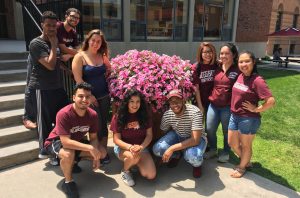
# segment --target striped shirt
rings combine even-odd
[[[167,110],[164,114],[160,126],[161,130],[165,131],[174,130],[179,136],[187,138],[191,137],[191,132],[197,130],[202,131],[203,129],[202,121],[203,115],[198,107],[195,106],[190,104],[185,104],[186,108],[184,114],[178,117],[175,114],[171,109]]]

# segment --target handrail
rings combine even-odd
[[[36,26],[40,31],[42,34],[42,30],[38,23],[37,23],[35,19],[30,12],[26,6],[26,4],[22,1],[24,0],[16,0],[21,3],[22,7],[23,6],[27,13],[30,17]],[[27,0],[27,2],[29,1],[35,10],[40,16],[41,18],[42,14],[41,12],[32,0]]]
[[[24,9],[25,9],[27,13],[30,17],[36,26],[40,31],[42,34],[42,29],[41,28],[34,18],[29,11],[25,5],[24,4]]]

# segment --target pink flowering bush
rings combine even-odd
[[[111,95],[117,103],[124,98],[124,95],[127,89],[134,88],[138,90],[145,95],[146,101],[150,103],[154,112],[160,111],[164,109],[167,100],[166,96],[171,90],[180,88],[182,90],[184,99],[189,99],[194,91],[194,88],[191,81],[192,73],[192,65],[187,61],[182,60],[177,56],[159,55],[151,51],[143,50],[144,51],[130,50],[123,55],[119,55],[111,60],[111,74],[109,78],[109,87]]]

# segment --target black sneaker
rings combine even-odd
[[[108,154],[104,157],[106,158],[100,159],[100,163],[101,165],[105,164],[109,164],[110,162],[110,158]]]
[[[76,173],[74,174],[82,172],[82,170],[80,166],[79,167],[78,163],[75,163],[73,166],[72,173]]]
[[[66,184],[64,180],[63,182],[62,187],[63,192],[66,194],[67,198],[79,198],[79,195],[76,183],[74,181],[67,183]]]

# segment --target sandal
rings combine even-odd
[[[246,169],[249,169],[253,168],[253,164],[250,162],[246,165]]]
[[[245,174],[246,170],[247,169],[242,169],[238,167],[235,167],[234,172],[229,175],[233,178],[240,178]]]

